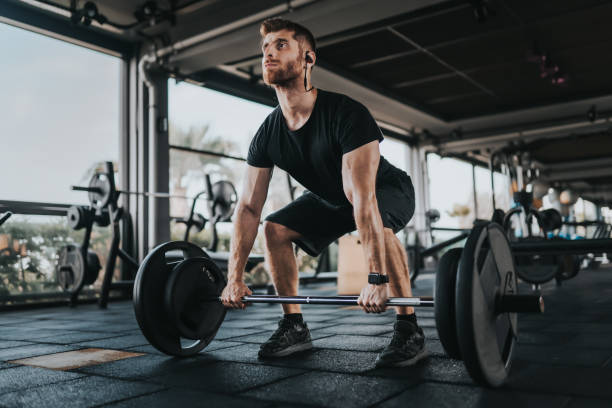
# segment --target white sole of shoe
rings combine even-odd
[[[273,357],[283,357],[299,352],[308,350],[313,348],[312,342],[305,342],[303,343],[296,344],[285,349],[279,351],[275,353],[265,355],[264,358]]]

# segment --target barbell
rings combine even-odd
[[[463,359],[469,373],[477,382],[491,386],[501,386],[508,375],[518,333],[517,313],[542,313],[544,309],[543,298],[538,295],[519,295],[512,252],[504,231],[498,224],[488,222],[477,225],[470,234],[463,250],[451,250],[449,255],[441,260],[437,275],[435,298],[427,297],[389,298],[387,306],[434,307],[440,341],[450,357]],[[153,346],[164,353],[175,356],[192,356],[204,349],[212,340],[224,320],[226,310],[220,300],[221,293],[226,284],[224,274],[200,247],[184,241],[172,241],[156,247],[142,262],[135,279],[133,301],[136,318],[144,335]],[[251,295],[243,297],[243,301],[249,303],[273,303],[323,305],[357,305],[358,296],[338,296],[334,297]]]

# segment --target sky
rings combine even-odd
[[[0,51],[3,58],[0,64],[0,113],[0,157],[4,170],[0,179],[0,200],[12,200],[78,204],[87,204],[86,194],[69,190],[71,185],[87,183],[87,172],[94,163],[107,160],[117,161],[119,156],[119,84],[120,60],[98,52],[0,23]],[[236,155],[244,157],[251,137],[272,108],[183,82],[177,84],[172,78],[169,82],[169,119],[172,124],[186,130],[191,126],[198,127],[208,124],[210,134],[236,141],[240,148]],[[432,205],[446,205],[456,199],[468,198],[471,193],[471,175],[458,170],[446,160],[444,165],[430,166],[430,179],[437,183],[432,193]],[[405,145],[387,137],[381,145],[381,153],[393,164],[407,170],[407,149]]]

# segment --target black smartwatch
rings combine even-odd
[[[368,284],[381,285],[389,282],[389,279],[387,275],[385,275],[378,273],[369,273],[368,278]]]

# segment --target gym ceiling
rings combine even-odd
[[[281,14],[310,28],[318,41],[317,64],[313,72],[313,83],[322,88],[345,93],[366,104],[388,133],[431,151],[487,163],[493,151],[520,152],[541,170],[541,178],[557,186],[574,188],[586,198],[601,203],[612,203],[612,76],[609,68],[612,64],[612,2],[600,0],[492,0],[450,1],[428,0],[202,0],[93,0],[97,13],[88,26],[85,0],[3,0],[0,6],[0,21],[32,28],[40,15],[70,23],[70,15],[81,22],[70,27],[85,40],[90,33],[127,46],[142,45],[140,51],[173,50],[162,58],[163,69],[173,76],[261,102],[275,105],[273,93],[261,81],[258,25],[264,18]]]

